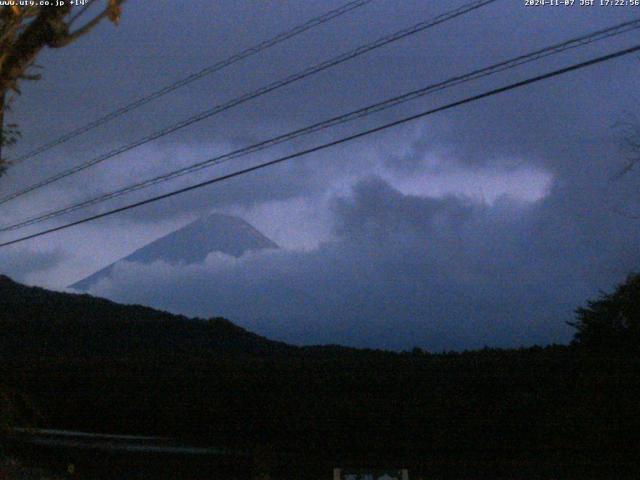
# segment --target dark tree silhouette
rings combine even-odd
[[[136,305],[123,305],[86,295],[74,295],[21,285],[0,274],[0,381],[12,392],[10,412],[36,412],[35,427],[173,437],[190,444],[211,445],[251,453],[250,458],[232,460],[234,467],[275,479],[324,478],[338,465],[388,468],[397,465],[411,469],[411,478],[638,478],[638,443],[625,440],[640,431],[640,356],[583,355],[578,347],[554,346],[505,350],[496,348],[454,353],[399,353],[331,346],[296,347],[264,339],[222,319],[192,319]],[[582,339],[602,338],[588,333],[610,318],[638,318],[636,300],[640,280],[635,276],[625,287],[585,308]],[[143,478],[172,479],[217,478],[223,475],[177,475],[164,458],[146,455],[129,457],[122,465],[153,467],[158,473]],[[69,453],[80,471],[88,467],[101,474],[94,478],[131,478],[114,474],[114,455]],[[238,474],[230,478],[251,478],[250,474]],[[34,452],[41,463],[42,449]]]
[[[103,7],[80,27],[73,29],[72,25],[85,13],[93,2],[88,2],[84,6],[75,8],[68,1],[55,6],[53,1],[50,5],[24,5],[8,5],[0,7],[0,176],[6,167],[7,163],[2,154],[2,146],[15,142],[17,133],[15,125],[9,125],[4,129],[4,112],[10,100],[7,95],[11,92],[20,94],[19,83],[24,80],[34,80],[40,77],[31,70],[38,55],[45,48],[63,48],[89,32],[105,18],[118,23],[121,11],[121,6],[125,0],[107,0]]]
[[[618,286],[612,294],[602,294],[600,298],[588,302],[586,307],[576,309],[577,321],[567,323],[576,328],[574,343],[591,349],[626,354],[632,353],[637,355],[640,351],[640,274],[632,274],[627,278],[626,282]]]

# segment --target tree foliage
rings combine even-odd
[[[626,157],[626,164],[616,177],[624,176],[636,167],[640,161],[640,119],[637,114],[630,112],[626,112],[621,120],[617,122],[616,126],[619,135],[620,145]]]
[[[20,93],[20,82],[26,80],[37,80],[41,76],[33,71],[34,63],[40,52],[45,48],[63,48],[89,32],[105,18],[117,24],[121,14],[121,7],[125,0],[106,0],[101,9],[77,28],[72,28],[96,1],[91,1],[80,7],[73,7],[70,1],[60,5],[10,5],[0,6],[0,147],[14,143],[17,138],[15,125],[4,128],[4,112],[9,100],[7,93]],[[0,174],[8,166],[0,150]]]
[[[588,302],[586,307],[576,309],[577,321],[568,323],[576,329],[574,343],[594,350],[636,354],[640,353],[640,274],[632,274],[627,278],[626,282],[618,286],[612,294],[602,294],[600,298]]]
[[[125,434],[156,435],[181,438],[186,442],[252,452],[256,475],[274,478],[323,478],[335,466],[409,467],[412,478],[552,478],[565,478],[638,478],[623,474],[624,467],[639,472],[637,442],[623,442],[626,434],[639,432],[640,357],[604,358],[600,355],[582,354],[579,348],[555,346],[506,350],[490,348],[469,352],[431,354],[417,349],[412,353],[398,353],[331,346],[299,347],[276,343],[250,333],[222,319],[205,320],[189,319],[144,307],[122,305],[85,295],[74,295],[25,286],[0,276],[0,379],[6,386],[19,390],[39,408],[38,427]],[[166,459],[157,457],[160,473],[147,478],[205,478],[202,474],[181,476],[166,468]],[[104,454],[105,478],[130,478],[114,474],[112,454]],[[94,464],[95,455],[74,460],[80,472]],[[152,464],[150,455],[130,459],[130,465]],[[224,478],[219,473],[206,478]],[[229,478],[251,478],[247,474]]]

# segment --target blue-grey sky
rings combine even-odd
[[[620,282],[639,265],[640,220],[639,175],[636,171],[614,182],[610,177],[627,162],[615,124],[640,110],[636,82],[640,61],[631,56],[442,113],[405,126],[141,209],[0,250],[1,271],[28,283],[60,289],[199,216],[214,211],[239,215],[283,247],[278,251],[255,252],[236,259],[214,254],[200,265],[123,265],[93,292],[119,301],[141,303],[192,315],[226,317],[263,335],[297,343],[332,343],[402,349],[416,345],[433,350],[568,342],[572,332],[565,324],[579,304]],[[42,190],[0,207],[4,224],[273,136],[482,66],[639,16],[640,7],[526,7],[523,0],[500,0],[494,4],[368,54],[134,150]],[[44,79],[23,85],[23,95],[15,99],[11,116],[23,129],[23,139],[11,153],[17,155],[156,89],[341,4],[333,0],[128,1],[118,28],[108,23],[69,48],[45,52],[39,59]],[[371,4],[195,83],[10,170],[0,181],[3,194],[345,51],[465,3],[457,0],[435,2],[376,0]],[[638,42],[637,31],[473,83],[450,89],[377,115],[239,160],[46,224],[50,226],[293,151]]]

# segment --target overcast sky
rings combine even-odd
[[[237,259],[214,253],[198,266],[125,264],[92,292],[118,301],[140,303],[186,314],[207,317],[221,315],[260,334],[296,343],[331,343],[399,349],[417,346],[434,350],[569,342],[572,311],[601,290],[609,290],[639,266],[640,172],[611,180],[627,161],[616,124],[640,111],[637,87],[639,56],[629,56],[461,107],[337,147],[168,200],[0,250],[0,270],[18,280],[59,290],[209,211],[239,215],[281,246],[279,251],[254,252]],[[640,16],[640,7],[526,7],[523,0],[500,0],[488,6],[335,67],[107,161],[88,170],[1,206],[2,223],[8,223],[274,136],[517,55]],[[128,0],[118,28],[107,22],[73,46],[41,55],[42,81],[23,84],[23,95],[15,99],[10,120],[19,123],[24,136],[11,153],[14,157],[139,97],[346,2],[330,0],[193,0],[186,2]],[[2,195],[367,42],[459,6],[463,1],[374,0],[371,4],[194,83],[9,170],[0,180]],[[9,239],[286,154],[636,43],[640,37],[636,31],[420,99],[380,114],[283,145],[86,210],[0,237]]]

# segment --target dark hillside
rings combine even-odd
[[[409,354],[335,347],[296,348],[270,341],[240,329],[226,320],[192,320],[139,306],[125,306],[83,295],[62,294],[16,284],[5,277],[0,280],[1,355],[0,382],[13,391],[21,391],[38,409],[40,427],[122,434],[157,435],[183,438],[190,442],[249,450],[274,478],[300,478],[299,471],[309,472],[309,478],[325,478],[335,465],[404,466],[427,478],[638,478],[640,415],[640,358],[563,346],[507,350],[491,349],[463,353],[431,354],[417,349]]]
[[[192,319],[137,305],[122,305],[92,296],[54,292],[40,288],[21,285],[4,276],[0,276],[0,357],[53,355],[63,357],[83,356],[87,357],[118,356],[152,352],[156,354],[240,353],[247,354],[260,354],[284,352],[292,348],[282,343],[271,341],[247,331],[222,318],[215,318],[207,320]]]

